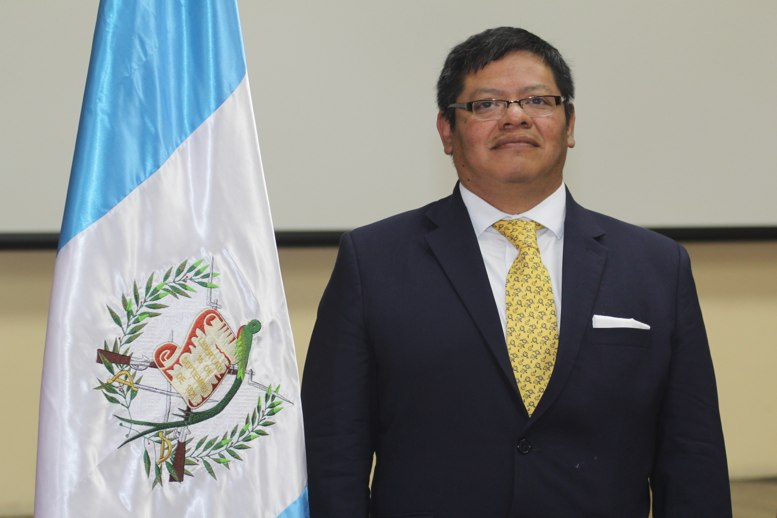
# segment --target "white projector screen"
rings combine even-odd
[[[448,50],[469,35],[497,25],[523,26],[559,47],[573,69],[577,88],[577,147],[570,152],[565,177],[575,197],[585,206],[644,226],[668,228],[777,227],[777,168],[772,152],[777,134],[777,1],[749,0],[745,2],[578,0],[518,1],[395,0],[390,2],[293,0],[285,2],[240,0],[240,9],[259,139],[276,231],[343,231],[449,194],[456,175],[440,144],[435,127],[435,81]],[[0,234],[58,233],[61,220],[97,10],[97,1],[4,0],[0,5],[0,44],[2,48],[1,116]]]

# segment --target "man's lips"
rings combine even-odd
[[[521,146],[539,147],[539,143],[531,137],[523,136],[511,136],[509,137],[503,137],[497,140],[492,147],[492,149],[496,149],[510,147],[523,147]]]

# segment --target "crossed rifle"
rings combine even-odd
[[[141,371],[151,368],[159,368],[154,361],[144,357],[137,359],[132,356],[124,355],[108,351],[98,348],[96,362],[102,364],[101,356],[111,364],[128,365],[133,369]],[[178,393],[174,391],[159,388],[133,382],[133,385],[139,389],[181,399],[185,401],[185,398]],[[251,386],[266,391],[269,387],[266,385],[254,380],[254,370],[249,368],[246,372],[248,376],[247,383]],[[230,366],[226,373],[232,375],[236,374],[237,370],[234,366]],[[294,404],[291,400],[277,393],[278,398],[290,404]],[[215,403],[220,400],[212,398],[208,400]]]

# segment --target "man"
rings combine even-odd
[[[332,276],[321,302],[303,377],[311,517],[647,517],[652,503],[654,517],[731,517],[727,467],[710,354],[687,255],[682,247],[659,235],[581,208],[564,188],[562,173],[568,147],[574,147],[573,83],[569,69],[555,47],[521,28],[496,28],[474,36],[450,51],[438,82],[438,128],[445,152],[451,155],[460,180],[451,197],[345,234]],[[370,471],[374,453],[376,462],[370,491]]]

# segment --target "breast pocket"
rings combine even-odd
[[[656,378],[655,373],[655,358],[656,348],[651,346],[655,331],[630,328],[588,328],[583,344],[580,349],[575,371],[578,376],[581,386],[585,386],[591,397],[601,403],[602,411],[619,411],[625,408],[641,408],[651,397]]]
[[[650,346],[651,340],[651,330],[628,328],[590,328],[588,334],[588,341],[592,343],[617,346],[634,347],[646,348]]]

